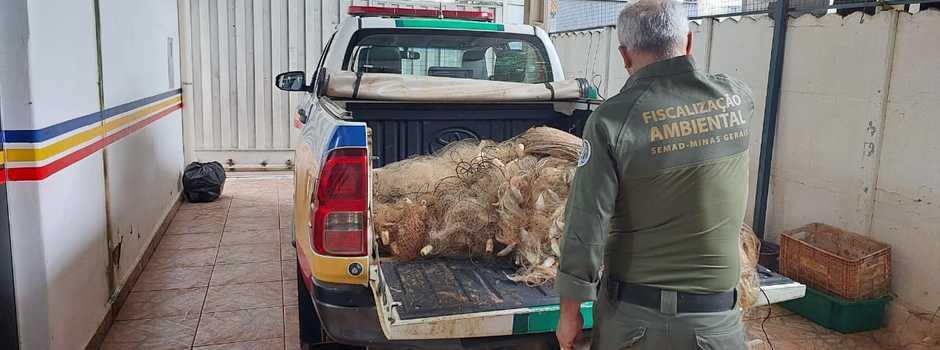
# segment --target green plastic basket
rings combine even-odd
[[[827,328],[843,333],[851,333],[878,329],[883,326],[888,302],[890,298],[886,296],[880,298],[856,301],[850,301],[807,287],[805,297],[781,303],[783,307],[794,312]]]

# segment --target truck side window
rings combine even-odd
[[[380,29],[368,29],[355,33],[343,67],[354,72],[399,74],[417,76],[430,76],[529,83],[543,83],[552,79],[551,66],[544,47],[538,38],[522,34],[432,30],[387,31]]]

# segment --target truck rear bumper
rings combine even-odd
[[[323,328],[332,339],[343,344],[365,346],[386,345],[389,341],[384,335],[377,318],[375,307],[352,307],[333,305],[314,299],[317,311]]]

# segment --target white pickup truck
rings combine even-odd
[[[558,298],[551,285],[530,287],[508,280],[512,267],[449,258],[403,262],[379,254],[375,231],[371,228],[372,169],[418,154],[429,154],[454,141],[468,138],[506,140],[534,126],[546,125],[578,134],[596,101],[592,100],[590,87],[576,83],[567,96],[555,95],[564,76],[558,56],[547,33],[534,26],[491,23],[489,13],[466,11],[431,11],[432,18],[423,18],[429,11],[354,6],[325,48],[315,73],[289,72],[277,76],[277,86],[284,90],[306,92],[306,101],[300,105],[295,123],[303,132],[296,150],[295,185],[293,222],[297,264],[301,341],[311,345],[325,340],[324,333],[337,342],[354,345],[421,348],[454,348],[495,347],[531,342],[551,344],[558,313]],[[378,75],[435,81],[424,90],[449,89],[452,98],[435,102],[413,89],[371,89],[369,97],[362,97],[366,82]],[[802,297],[804,287],[779,276],[766,279],[764,304]],[[510,93],[460,89],[461,82],[487,80],[494,86],[516,84]],[[591,303],[585,303],[581,308],[590,329]]]

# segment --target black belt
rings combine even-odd
[[[736,302],[736,291],[731,291],[708,294],[699,294],[676,292],[676,313],[699,313],[728,311],[734,309]],[[617,300],[653,309],[660,310],[664,290],[659,288],[622,282],[610,279],[608,285],[610,296]]]

